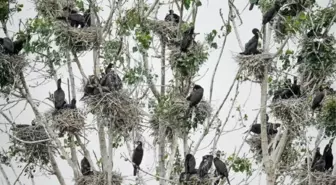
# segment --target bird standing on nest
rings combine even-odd
[[[194,26],[191,26],[190,28],[183,33],[183,37],[181,43],[181,49],[180,47],[181,52],[187,52],[189,47],[190,47],[191,43],[193,42],[195,34],[194,33]]]
[[[176,14],[175,14],[173,10],[169,10],[169,14],[166,15],[165,20],[167,22],[173,22],[177,24],[179,23],[179,21],[180,17]]]
[[[12,40],[7,37],[3,38],[0,38],[0,49],[1,49],[0,51],[4,54],[11,54],[9,55],[13,54],[14,50],[14,45],[12,41]]]
[[[317,92],[314,98],[312,103],[312,107],[313,111],[317,108],[320,108],[321,107],[321,103],[325,96],[325,92],[324,89],[326,89],[321,86],[319,89],[319,92]]]
[[[54,93],[54,104],[56,109],[58,110],[64,107],[65,103],[66,105],[65,98],[65,94],[62,88],[61,87],[61,79],[58,79],[57,82],[57,89]]]
[[[133,154],[132,159],[134,170],[133,175],[136,176],[137,174],[138,169],[142,161],[143,155],[143,153],[142,142],[140,141],[137,142],[138,145],[134,151]]]
[[[220,151],[218,151],[216,155],[216,156],[213,161],[216,169],[217,174],[219,175],[221,179],[226,178],[229,185],[230,185],[228,170],[225,163],[224,162],[220,160]],[[220,182],[219,178],[214,184],[216,185],[219,184],[219,180]]]
[[[279,1],[275,1],[274,6],[273,4],[272,8],[269,9],[263,16],[262,24],[265,25],[272,20],[279,10],[280,10],[281,6],[280,2]]]
[[[196,164],[196,162],[195,157],[191,154],[187,154],[185,158],[185,162],[184,165],[185,167],[186,181],[189,181],[190,177],[190,175],[198,173],[197,172],[195,168]]]
[[[25,43],[30,41],[31,37],[32,36],[28,33],[27,35],[24,35],[20,37],[15,41],[13,42],[14,48],[13,54],[15,55],[20,54],[18,53],[22,50]]]
[[[250,11],[253,10],[254,5],[258,5],[259,0],[250,0],[250,5],[249,9]]]
[[[256,28],[255,27],[252,31],[252,32],[254,35],[245,45],[245,51],[240,53],[242,55],[252,55],[259,54],[261,53],[257,50],[259,37],[262,38],[260,31]]]
[[[300,85],[297,84],[297,77],[294,77],[294,82],[291,87],[291,90],[295,96],[300,97],[301,95]]]
[[[206,155],[204,156],[203,157],[201,164],[200,162],[199,171],[199,176],[202,180],[208,173],[208,172],[211,168],[213,160],[213,156],[211,155]]]
[[[79,24],[80,25],[82,29],[85,25],[85,20],[84,16],[78,13],[77,11],[70,8],[69,7],[65,7],[64,9],[63,7],[63,11],[65,11],[65,16],[59,17],[58,17],[55,19],[62,20],[69,22],[72,27],[78,28]]]
[[[122,81],[118,74],[113,70],[112,69],[113,65],[114,64],[110,63],[105,70],[105,74],[102,78],[100,82],[101,85],[104,86],[108,87],[110,91],[117,91],[121,90],[123,86]]]
[[[91,170],[91,166],[87,158],[86,157],[83,157],[82,161],[81,159],[81,174],[82,172],[83,176],[86,176],[93,175],[93,172]]]

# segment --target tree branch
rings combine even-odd
[[[2,166],[1,162],[0,164],[0,172],[2,173],[5,180],[7,184],[7,185],[11,185],[8,177]]]
[[[156,98],[158,100],[160,99],[160,95],[154,84],[150,75],[148,64],[148,57],[146,53],[142,53],[143,61],[144,65],[145,75],[147,79],[147,82],[153,94]]]

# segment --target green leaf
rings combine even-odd
[[[294,54],[294,51],[292,50],[286,50],[285,54],[288,55]]]
[[[202,4],[200,0],[198,0],[197,2],[196,0],[196,5],[197,7],[202,6]]]
[[[191,1],[192,0],[183,0],[184,5],[187,11],[190,7]]]

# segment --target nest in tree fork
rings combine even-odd
[[[106,180],[106,178],[107,176],[100,172],[94,172],[94,175],[82,176],[76,179],[76,181],[75,185],[106,185],[108,184]],[[112,173],[112,185],[121,185],[123,180],[120,174],[113,172]]]
[[[16,152],[19,152],[23,154],[24,158],[28,160],[33,163],[41,160],[42,164],[48,164],[49,160],[49,156],[48,149],[49,142],[47,141],[40,142],[31,144],[29,143],[25,143],[18,141],[14,137],[12,141],[16,147]],[[29,142],[45,140],[49,138],[43,126],[34,126],[28,125],[24,127],[14,127],[12,128],[13,134],[14,136],[23,141],[31,141]],[[30,157],[29,159],[27,158]]]
[[[270,106],[272,114],[278,119],[279,119],[290,128],[290,131],[299,130],[303,127],[305,123],[309,121],[309,112],[311,112],[311,108],[310,105],[306,99],[307,98],[293,98],[289,99],[281,99],[275,102],[271,105]]]
[[[164,41],[169,44],[173,44],[178,43],[177,36],[178,30],[178,26],[176,23],[172,22],[168,22],[161,20],[147,20],[148,27]]]
[[[23,55],[13,55],[11,56],[3,54],[0,51],[0,88],[7,86],[13,85],[17,80],[15,79],[17,76],[23,69],[26,65],[25,58],[24,59]]]
[[[272,60],[271,61],[272,56],[271,54],[267,54],[247,55],[243,55],[237,54],[239,55],[234,56],[234,60],[240,65],[241,69],[240,75],[241,75],[243,81],[249,80],[255,82],[259,82],[259,83],[263,80],[264,74],[264,68],[266,65],[269,66],[268,71],[268,73],[272,72],[272,68],[271,64]]]
[[[67,23],[63,21],[57,21],[55,34],[57,39],[61,44],[65,44],[69,47],[75,49],[75,51],[79,51],[90,50],[97,41],[97,33],[99,28],[95,27],[90,27],[78,28],[72,27]]]
[[[62,16],[63,14],[63,7],[75,7],[75,1],[69,0],[56,0],[58,1],[52,0],[34,0],[35,2],[37,11],[43,15],[44,16],[55,18],[54,17]]]
[[[209,177],[209,174],[207,175],[202,179],[201,180],[198,174],[194,174],[190,176],[189,181],[186,181],[186,175],[182,175],[180,181],[181,179],[181,183],[178,184],[182,185],[211,185],[213,179]]]
[[[128,92],[122,90],[118,92],[111,92],[94,95],[88,96],[84,100],[90,112],[103,119],[108,121],[107,125],[108,127],[110,123],[115,128],[122,131],[131,131],[134,127],[138,126],[141,121],[142,117],[142,111],[138,101],[131,99]]]
[[[76,133],[83,129],[85,124],[86,115],[85,114],[82,110],[78,109],[62,109],[58,110],[52,110],[51,114],[53,122],[52,121],[52,126],[55,128],[59,129],[62,132]]]
[[[261,139],[260,135],[251,135],[251,137],[247,138],[246,141],[247,144],[250,145],[250,150],[254,153],[256,161],[261,162],[262,160],[262,152]],[[277,135],[270,135],[272,136],[268,136],[268,142],[271,143],[274,138]],[[269,152],[271,152],[271,148],[270,147]]]

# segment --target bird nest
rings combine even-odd
[[[62,133],[66,132],[71,133],[75,133],[79,132],[84,128],[86,116],[84,112],[82,110],[78,109],[62,109],[58,110],[52,110],[51,114],[53,122],[52,121],[52,126],[55,128],[60,130],[60,134],[62,135]]]
[[[177,24],[173,22],[169,22],[162,20],[147,20],[147,22],[149,29],[159,36],[165,40],[163,41],[174,43],[178,42],[177,37],[178,30],[178,26]]]
[[[317,116],[317,122],[319,125],[317,126],[325,127],[325,134],[330,137],[336,135],[336,127],[335,123],[336,117],[336,98],[335,96],[331,96],[327,95],[323,101],[323,103],[321,111]]]
[[[154,136],[156,132],[159,135],[159,122],[163,122],[166,127],[166,135],[168,138],[172,138],[173,133],[178,133],[179,136],[182,136],[182,131],[186,130],[190,130],[192,128],[196,129],[199,124],[203,124],[206,118],[210,118],[212,111],[211,105],[205,101],[201,101],[197,106],[197,107],[192,109],[193,115],[194,115],[192,119],[188,119],[187,114],[189,107],[189,102],[184,99],[186,98],[177,98],[172,101],[167,101],[162,109],[158,110],[156,114],[152,117],[151,124],[154,131]]]
[[[268,72],[272,72],[272,68],[269,64],[271,63],[272,54],[267,54],[247,55],[243,55],[237,54],[239,55],[234,56],[234,60],[240,65],[241,69],[241,70],[240,74],[243,81],[249,80],[255,82],[261,83],[262,80],[264,76],[264,70],[265,64],[268,64],[269,68],[268,67]]]
[[[63,21],[57,21],[55,34],[56,36],[56,41],[62,45],[66,44],[68,48],[69,47],[72,48],[76,51],[81,51],[90,50],[93,46],[94,44],[97,40],[97,36],[98,28],[96,27],[91,27],[79,28],[71,27],[70,25]]]
[[[128,93],[122,91],[116,92],[111,92],[94,95],[87,96],[84,100],[90,112],[91,112],[97,116],[107,120],[109,124],[110,122],[116,128],[122,131],[131,131],[135,127],[141,122],[142,111],[139,106],[139,102],[130,98]]]
[[[252,136],[246,139],[246,143],[250,146],[250,149],[255,156],[254,157],[257,162],[261,162],[262,160],[262,152],[261,139],[260,135],[250,135]],[[275,135],[273,135],[268,137],[268,141],[270,144],[270,141],[274,139]],[[270,152],[271,152],[270,148],[269,151]]]
[[[52,0],[35,0],[36,7],[37,11],[43,15],[43,16],[52,17],[62,16],[63,12],[62,8],[67,6],[70,7],[74,7],[74,3],[75,1],[72,2],[68,0],[60,0],[56,1]]]
[[[22,70],[25,66],[26,65],[24,56],[22,55],[13,55],[11,56],[3,54],[0,51],[0,72],[1,70],[0,77],[0,88],[4,88],[3,87],[12,85],[17,81],[15,78]]]
[[[307,111],[311,110],[310,105],[306,102],[308,102],[306,98],[292,98],[290,99],[282,99],[277,101],[271,105],[270,104],[271,111],[276,118],[279,119],[285,124],[289,127],[292,128],[291,131],[294,129],[299,129],[305,125],[303,124],[310,120],[309,119],[309,112]]]
[[[332,185],[336,184],[336,176],[334,176],[329,172],[320,172],[316,171],[314,172],[310,172],[311,177],[312,181],[311,184],[314,185]],[[309,178],[306,170],[300,172],[300,179],[304,179],[301,184],[308,184],[308,180]]]
[[[98,172],[94,172],[94,174],[86,176],[80,176],[80,177],[76,179],[76,181],[75,185],[106,185],[108,184],[106,180],[106,176],[104,173]],[[120,174],[113,172],[112,173],[112,185],[121,185],[123,181],[123,180]]]
[[[43,126],[34,126],[28,125],[25,127],[12,127],[13,135],[17,138],[12,138],[12,142],[14,143],[14,149],[13,153],[16,154],[23,156],[23,159],[29,160],[29,162],[33,163],[42,162],[42,164],[48,164],[49,160],[49,156],[48,149],[49,142],[47,141],[43,141],[49,138]],[[33,142],[35,141],[38,143],[24,143],[27,142]],[[16,139],[19,139],[26,142],[22,142]],[[42,141],[42,142],[38,142],[38,141]]]
[[[190,175],[189,181],[186,181],[186,176],[187,175],[183,174],[180,180],[180,185],[211,185],[212,183],[212,179],[207,176],[205,178],[201,179],[200,178],[197,174]]]

